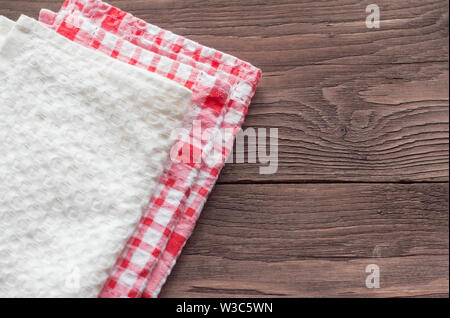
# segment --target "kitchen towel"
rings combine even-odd
[[[127,13],[100,1],[94,0],[71,0],[65,2],[59,14],[78,14],[89,19],[92,24],[130,41],[140,47],[197,68],[226,81],[232,86],[232,93],[220,132],[224,136],[224,141],[214,153],[221,153],[219,160],[204,160],[202,168],[182,208],[180,219],[173,229],[168,228],[170,237],[163,250],[154,248],[154,253],[159,256],[154,269],[148,268],[144,270],[136,271],[132,256],[140,251],[140,240],[149,229],[148,225],[140,222],[139,237],[134,237],[136,243],[134,247],[126,249],[117,263],[110,278],[101,295],[105,297],[127,296],[132,297],[156,297],[169,274],[187,239],[190,235],[209,194],[232,148],[234,139],[241,126],[262,72],[253,66],[234,57],[206,47],[147,23]],[[149,256],[150,263],[154,263],[153,256]],[[166,234],[160,240],[167,240]],[[229,133],[222,133],[227,129]]]
[[[155,238],[171,233],[165,229],[171,226],[178,218],[183,201],[189,193],[201,166],[201,158],[195,158],[212,147],[213,140],[209,136],[220,127],[227,104],[230,91],[230,85],[224,82],[192,67],[142,49],[102,29],[96,28],[79,16],[64,15],[57,18],[55,13],[48,10],[42,10],[40,20],[44,23],[48,24],[50,28],[72,40],[83,45],[100,51],[122,61],[157,73],[191,88],[193,92],[193,101],[191,105],[191,112],[195,113],[194,122],[185,122],[185,131],[190,131],[185,141],[178,144],[182,155],[174,152],[175,158],[169,162],[160,180],[149,208],[145,215],[146,222],[154,230],[144,232],[155,234],[151,237],[147,235],[138,238],[138,231],[129,242],[132,248],[137,242],[150,248],[155,244],[164,241]],[[144,271],[151,267],[148,261],[141,263],[140,252],[132,259],[133,264],[140,267]],[[154,264],[158,257],[155,252]],[[157,203],[164,199],[164,204]],[[199,154],[194,157],[193,152]],[[177,146],[172,151],[176,152]]]
[[[183,86],[158,75],[144,71],[83,47],[59,35],[31,18],[22,15],[15,24],[3,18],[0,23],[7,34],[0,47],[0,99],[2,103],[0,110],[0,175],[2,179],[0,186],[0,297],[94,297],[98,295],[112,265],[140,219],[161,173],[171,147],[177,136],[173,133],[181,124],[191,97],[191,92]]]

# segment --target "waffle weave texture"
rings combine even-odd
[[[0,18],[0,80],[2,84],[0,116],[0,175],[4,177],[0,186],[0,297],[96,297],[108,276],[108,272],[129,237],[138,223],[161,174],[171,146],[177,137],[174,133],[181,124],[192,94],[187,88],[160,76],[131,66],[73,43],[30,18],[22,16],[16,24]]]
[[[4,40],[10,31],[13,27],[14,26],[14,22],[6,18],[7,17],[0,16],[0,47],[1,47]]]
[[[154,229],[160,225],[151,218],[143,219],[114,267],[111,275],[100,296],[105,297],[156,297],[174,265],[186,241],[191,234],[203,207],[231,151],[235,137],[241,126],[262,72],[253,66],[234,57],[204,46],[145,22],[119,9],[97,0],[70,0],[65,2],[58,16],[73,15],[75,19],[79,16],[87,17],[91,24],[129,41],[139,47],[196,68],[231,84],[231,95],[221,124],[213,139],[219,139],[223,142],[214,143],[211,149],[205,151],[200,171],[189,191],[175,201],[167,194],[171,193],[172,183],[169,178],[164,188],[156,191],[151,203],[159,209],[175,211],[174,217],[158,232],[163,231],[158,242],[146,240],[148,233],[154,233]]]

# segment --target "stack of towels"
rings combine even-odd
[[[15,22],[0,16],[0,150],[0,297],[157,297],[192,231],[204,205],[232,149],[235,137],[241,126],[261,75],[260,70],[241,60],[154,26],[100,0],[67,0],[58,13],[42,9],[39,22],[23,15]]]

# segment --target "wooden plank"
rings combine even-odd
[[[395,182],[402,181],[448,181],[448,64],[434,64],[370,65],[362,67],[357,65],[345,66],[308,66],[296,68],[296,75],[279,73],[263,81],[260,93],[265,96],[256,96],[244,128],[279,128],[279,151],[278,172],[273,175],[260,175],[259,170],[262,164],[228,164],[222,174],[221,182],[242,182],[261,181],[303,182],[324,180],[345,181]],[[295,78],[301,74],[305,77],[300,83]]]
[[[244,126],[260,128],[279,127],[279,169],[275,175],[259,175],[259,164],[228,164],[219,181],[225,183],[244,182],[369,181],[373,182],[422,181],[448,181],[448,128],[449,104],[448,83],[448,0],[378,0],[382,15],[381,29],[367,29],[365,25],[365,7],[373,1],[338,0],[320,1],[237,0],[227,1],[217,0],[153,1],[124,0],[109,2],[148,21],[247,60],[262,68],[264,76]],[[0,0],[0,13],[16,19],[21,12],[37,18],[40,7],[57,10],[63,0],[32,1]]]
[[[110,3],[164,28],[245,59],[262,68],[264,75],[244,127],[279,128],[279,169],[276,175],[259,175],[259,164],[231,164],[227,165],[200,221],[162,295],[183,297],[224,296],[302,296],[306,297],[341,296],[410,297],[425,296],[448,297],[448,182],[448,167],[448,0],[379,0],[382,18],[380,30],[370,30],[365,27],[365,7],[374,1],[334,0],[228,0],[111,0]],[[58,10],[63,0],[0,0],[0,14],[16,19],[22,13],[37,18],[40,7]],[[381,267],[381,289],[370,290],[365,287],[365,266],[374,263]],[[393,184],[389,182],[434,182],[417,184]],[[336,184],[347,181],[368,183]],[[300,184],[316,181],[323,184]]]
[[[244,185],[219,185],[209,201],[192,238],[188,243],[163,292],[163,297],[214,297],[218,296],[245,297],[286,296],[290,297],[341,296],[409,297],[418,296],[448,295],[449,238],[448,183],[402,185],[396,184]],[[381,274],[381,288],[376,290],[365,288],[365,267],[370,264],[378,264]]]
[[[307,0],[233,0],[224,2],[220,0],[187,0],[183,1],[169,0],[111,0],[107,2],[119,7],[145,20],[179,34],[187,36],[204,44],[238,56],[255,64],[267,72],[291,70],[298,66],[322,64],[357,65],[369,64],[443,62],[448,61],[448,44],[445,40],[448,36],[448,2],[444,0],[377,0],[382,16],[381,28],[377,30],[365,28],[366,15],[365,8],[374,1],[334,0],[321,1]],[[23,13],[37,19],[40,8],[46,8],[57,11],[64,0],[40,0],[36,1],[16,0],[0,0],[0,14],[16,19]]]

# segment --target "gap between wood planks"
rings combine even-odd
[[[420,181],[364,181],[328,180],[284,180],[264,181],[266,180],[258,181],[225,181],[221,182],[220,180],[216,183],[219,185],[227,185],[238,184],[249,185],[253,184],[258,185],[268,185],[275,184],[273,185],[282,184],[445,184],[449,182],[435,181],[426,181],[428,180]]]

